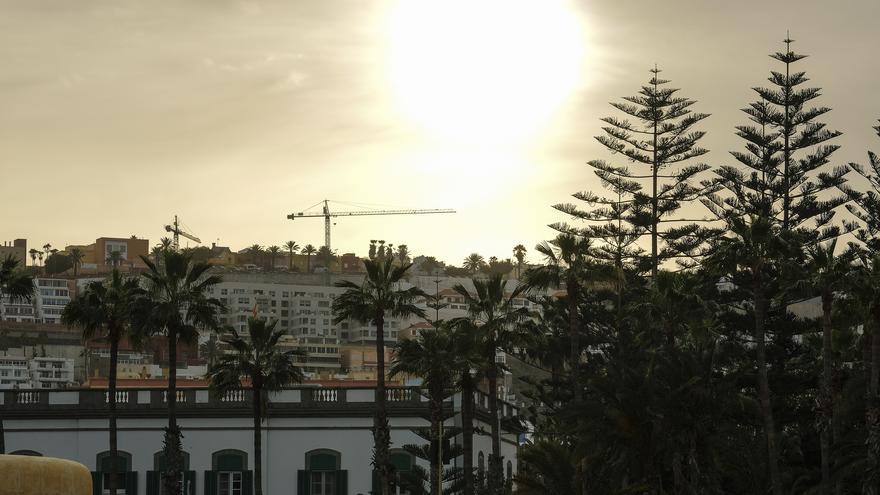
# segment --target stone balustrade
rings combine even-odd
[[[104,417],[110,393],[102,389],[59,389],[55,390],[7,390],[0,392],[0,400],[8,418],[35,416]],[[269,397],[269,410],[271,414],[307,415],[311,413],[326,414],[335,411],[348,414],[359,411],[367,416],[374,410],[375,388],[319,387],[294,387],[271,393]],[[183,388],[177,390],[177,408],[181,417],[206,415],[249,415],[251,409],[252,391],[248,389],[237,389],[218,394],[207,388]],[[141,388],[116,390],[117,409],[120,417],[161,416],[167,408],[167,393],[166,389]],[[390,387],[385,390],[389,414],[417,414],[427,409],[427,400],[419,387]],[[518,409],[512,404],[499,400],[501,417],[512,417],[518,415]],[[488,395],[476,391],[474,398],[477,411],[487,412]],[[453,408],[451,397],[444,403],[444,407]]]

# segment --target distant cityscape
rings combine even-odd
[[[517,246],[511,259],[482,258],[474,253],[459,267],[448,265],[431,256],[418,255],[411,258],[407,246],[371,240],[366,257],[350,253],[337,256],[322,249],[288,243],[286,247],[253,245],[236,251],[226,246],[181,248],[192,253],[194,259],[209,262],[223,279],[210,294],[225,303],[227,310],[220,323],[245,332],[249,316],[279,321],[277,325],[287,333],[279,345],[303,350],[307,356],[301,364],[308,380],[319,382],[376,381],[376,327],[352,320],[333,324],[332,300],[344,290],[334,285],[338,280],[359,280],[364,276],[362,258],[394,257],[396,263],[413,263],[406,283],[436,297],[436,302],[423,299],[418,302],[431,319],[449,319],[466,316],[466,304],[452,288],[455,284],[468,284],[473,273],[502,273],[513,280],[526,268],[524,246]],[[41,249],[29,248],[26,238],[0,244],[0,258],[12,256],[20,260],[34,276],[35,292],[31,301],[11,300],[5,296],[0,304],[0,389],[87,387],[106,388],[109,369],[109,346],[101,339],[82,340],[79,330],[60,325],[60,316],[65,305],[90,282],[103,279],[113,268],[136,275],[147,268],[141,256],[149,258],[174,241],[166,237],[152,247],[147,239],[135,237],[101,237],[87,245],[69,245],[59,250],[46,243]],[[167,378],[168,355],[164,339],[156,338],[139,347],[121,341],[117,372],[121,387],[161,386]],[[205,373],[223,351],[217,334],[203,334],[196,345],[185,345],[179,350],[177,373],[183,387],[206,386]],[[431,324],[419,318],[391,318],[386,323],[385,338],[388,348],[399,340],[412,339]],[[500,396],[514,400],[515,381],[508,372]],[[514,299],[520,307],[536,307],[525,296]],[[499,360],[516,359],[501,353]]]

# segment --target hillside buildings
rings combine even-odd
[[[58,389],[70,387],[75,385],[74,376],[74,359],[49,357],[38,357],[28,358],[24,356],[7,356],[0,356],[0,389]]]

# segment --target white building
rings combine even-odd
[[[57,389],[69,387],[75,384],[74,377],[74,363],[73,359],[64,358],[13,356],[0,356],[0,389]]]
[[[373,440],[374,389],[355,388],[299,388],[286,390],[271,396],[269,414],[263,425],[263,489],[266,495],[366,495],[374,489],[371,459]],[[3,402],[7,452],[15,454],[41,455],[76,460],[92,470],[97,494],[107,493],[109,458],[105,390],[33,391],[8,391],[0,395]],[[183,436],[186,495],[247,495],[252,493],[253,467],[253,423],[248,389],[216,397],[207,389],[181,389],[177,412]],[[160,495],[159,473],[166,467],[162,453],[163,429],[167,423],[163,389],[125,389],[118,392],[118,465],[122,466],[120,495]],[[388,390],[392,461],[399,470],[409,469],[414,463],[425,464],[403,450],[403,445],[426,443],[411,430],[428,426],[426,402],[417,389],[399,388]],[[505,476],[512,477],[516,471],[517,432],[504,431],[501,446]],[[474,467],[485,470],[491,446],[489,435],[474,435]],[[478,394],[475,427],[487,430],[486,397]],[[446,426],[460,424],[460,396],[446,402],[450,417]],[[504,403],[502,414],[514,417],[518,410]],[[460,456],[447,467],[462,466]]]
[[[34,279],[35,291],[34,296],[31,301],[13,301],[4,296],[0,302],[3,306],[3,318],[10,321],[32,323],[45,323],[56,324],[60,323],[60,315],[64,308],[71,298],[71,282],[65,279],[38,277]]]

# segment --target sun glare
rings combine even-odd
[[[390,12],[388,72],[400,110],[409,119],[421,126],[438,139],[489,144],[527,139],[544,124],[579,82],[585,49],[581,25],[574,13],[563,0],[400,0]]]

